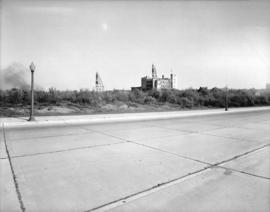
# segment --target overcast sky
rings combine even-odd
[[[128,89],[132,86],[139,86],[141,76],[151,75],[151,63],[156,65],[158,75],[170,75],[171,68],[178,78],[178,89],[203,86],[212,87],[223,87],[227,85],[234,88],[264,88],[266,83],[270,81],[270,1],[210,1],[110,1],[62,0],[56,1],[2,0],[1,15],[1,71],[15,62],[28,67],[32,60],[36,65],[36,82],[44,88],[55,87],[59,89],[77,89],[84,88],[93,89],[96,70],[100,74],[106,89]]]

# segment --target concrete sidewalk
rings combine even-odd
[[[196,110],[180,111],[153,112],[135,113],[108,114],[86,115],[80,115],[58,116],[39,116],[35,117],[37,121],[31,122],[27,121],[28,117],[20,117],[4,118],[0,118],[0,122],[6,126],[4,127],[25,127],[29,126],[31,127],[35,126],[54,125],[77,124],[105,123],[116,122],[124,122],[150,120],[163,119],[176,118],[196,116],[213,115],[226,114],[246,112],[257,111],[270,110],[270,106],[263,107],[256,107],[234,108],[230,108],[228,112],[223,109]]]

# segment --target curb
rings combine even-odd
[[[36,127],[62,125],[67,125],[90,124],[96,124],[105,123],[120,122],[143,121],[149,120],[166,119],[182,118],[187,117],[201,116],[212,115],[229,114],[238,113],[259,111],[270,110],[270,107],[255,107],[251,108],[233,108],[228,111],[224,111],[224,109],[197,110],[187,111],[160,112],[136,113],[114,114],[107,114],[91,115],[69,116],[57,116],[58,120],[53,120],[52,117],[40,117],[37,119],[42,119],[34,122],[27,122],[26,120],[18,122],[14,121],[14,122],[9,121],[8,118],[0,119],[5,128],[28,127]]]

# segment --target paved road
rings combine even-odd
[[[1,211],[56,211],[210,211],[270,211],[270,110],[261,111],[172,119],[119,123],[97,124],[69,124],[54,126],[8,128],[2,127],[0,139],[0,162],[1,166],[0,179],[0,207]]]

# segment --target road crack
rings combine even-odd
[[[26,210],[26,209],[23,202],[21,193],[19,187],[19,186],[15,172],[11,159],[9,151],[7,145],[6,137],[5,132],[4,124],[2,122],[2,127],[4,139],[5,147],[8,158],[8,159],[10,166],[12,174],[15,187],[17,196],[20,206],[22,212],[25,212]]]

